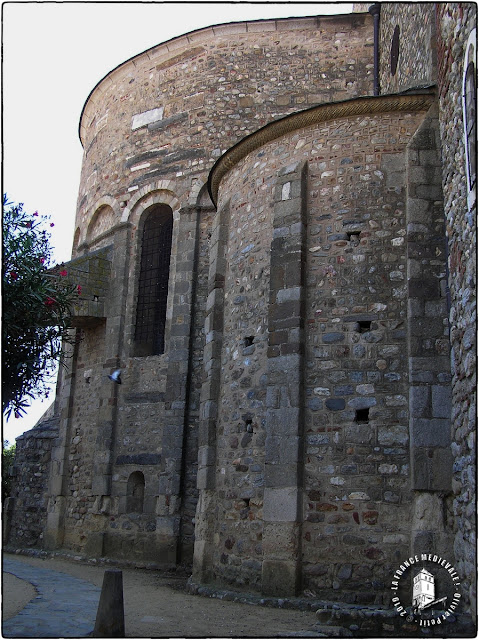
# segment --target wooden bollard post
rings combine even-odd
[[[100,599],[98,607],[95,625],[93,633],[93,637],[105,637],[114,638],[125,637],[124,607],[123,594],[122,571],[117,569],[109,569],[105,571]]]

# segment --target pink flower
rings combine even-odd
[[[81,295],[82,289],[81,285],[78,285],[77,287],[77,291],[78,295]]]
[[[60,272],[60,276],[64,277],[67,276],[67,272],[68,274],[67,270],[63,269],[65,270],[61,270]]]
[[[44,303],[46,306],[50,307],[55,304],[55,300],[53,298],[49,297],[47,297]]]
[[[54,223],[50,223],[50,227],[54,227],[55,226]]]
[[[33,216],[38,217],[39,215],[38,211],[35,211],[33,214]]]
[[[41,264],[44,264],[45,262],[45,257],[40,257],[39,261],[40,261]]]
[[[11,279],[14,280],[18,279],[18,275],[15,271],[11,271],[10,274]]]

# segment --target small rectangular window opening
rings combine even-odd
[[[369,421],[369,408],[364,408],[366,409],[360,409],[356,410],[355,415],[355,421],[358,423],[368,423]]]
[[[354,231],[347,231],[346,233],[348,237],[348,241],[354,240],[354,241],[358,242],[359,240],[359,236],[361,232],[358,230]]]
[[[371,327],[371,321],[358,321],[357,326],[358,324],[358,329],[359,333],[364,333],[370,331]]]

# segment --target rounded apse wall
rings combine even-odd
[[[80,185],[76,226],[85,231],[95,214],[96,203],[108,196],[117,203],[116,221],[139,191],[162,180],[175,181],[174,192],[187,200],[194,179],[206,180],[208,171],[220,155],[240,139],[274,119],[314,104],[369,94],[371,85],[371,53],[372,23],[370,15],[284,19],[221,25],[200,30],[172,40],[147,51],[120,65],[99,82],[88,97],[81,116],[80,137],[85,151]]]
[[[287,569],[300,559],[303,588],[310,588],[323,597],[333,598],[338,580],[353,576],[341,589],[355,591],[361,576],[379,580],[394,565],[397,552],[407,556],[411,534],[409,520],[410,507],[407,344],[406,151],[431,101],[427,96],[422,103],[405,100],[401,108],[382,99],[349,106],[350,115],[327,119],[272,137],[263,131],[240,144],[224,156],[224,173],[219,160],[209,180],[220,218],[228,211],[225,247],[224,330],[218,399],[216,496],[219,502],[213,558],[214,578],[232,584],[264,585],[270,557]],[[387,523],[394,513],[397,536],[390,537]],[[288,510],[287,495],[299,502]],[[278,516],[278,504],[282,504],[285,515]],[[275,446],[278,433],[284,445]]]

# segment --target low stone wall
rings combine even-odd
[[[50,418],[39,424],[31,430],[18,437],[16,441],[16,455],[12,473],[16,479],[22,477],[22,482],[14,482],[12,495],[9,499],[10,514],[8,539],[3,541],[10,546],[17,546],[22,548],[33,547],[42,547],[43,533],[47,512],[47,491],[52,447],[58,435],[58,419]]]
[[[191,578],[187,584],[187,592],[193,595],[258,606],[305,611],[316,611],[317,622],[310,636],[329,638],[402,637],[416,638],[421,631],[431,637],[441,637],[456,638],[475,637],[475,629],[473,621],[469,616],[462,614],[450,615],[447,623],[420,628],[417,622],[412,622],[399,614],[394,608],[386,608],[377,606],[350,605],[329,601],[316,599],[305,592],[301,597],[266,597],[246,592],[223,589],[197,584]],[[294,635],[294,637],[304,637],[304,631]]]

